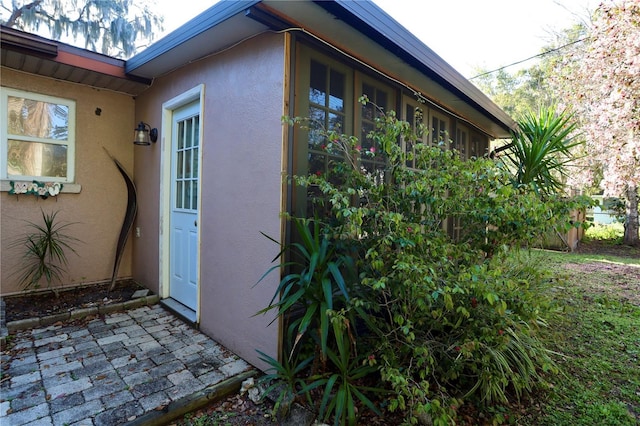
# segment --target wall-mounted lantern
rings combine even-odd
[[[157,128],[151,128],[150,125],[141,121],[138,125],[134,132],[134,145],[140,145],[147,146],[151,144],[151,142],[155,143],[158,138],[158,132]]]

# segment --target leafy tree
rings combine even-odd
[[[640,48],[639,5],[637,1],[625,0],[615,4],[609,0],[587,19],[554,35],[556,39],[543,50],[548,53],[541,57],[538,63],[527,69],[511,74],[503,70],[478,77],[473,81],[499,105],[514,117],[524,117],[527,109],[533,110],[555,104],[572,112],[586,141],[577,151],[581,151],[580,159],[568,176],[567,183],[586,190],[602,187],[606,196],[626,199],[625,244],[638,244],[638,185],[640,170],[640,105],[640,70]]]
[[[547,75],[544,68],[537,64],[529,68],[520,70],[512,74],[503,69],[492,73],[478,69],[478,76],[472,80],[476,85],[507,113],[513,117],[522,117],[530,111],[535,111],[552,105],[557,102],[553,97],[553,93],[548,90]]]
[[[145,1],[117,0],[2,0],[0,11],[2,15],[2,24],[25,31],[37,33],[46,30],[51,38],[58,40],[64,37],[72,37],[75,41],[79,37],[84,40],[84,47],[107,55],[126,58],[132,56],[138,48],[153,40],[154,30],[162,30],[162,17],[156,15]]]
[[[585,182],[602,178],[601,184],[606,196],[626,198],[626,212],[624,244],[640,245],[638,215],[638,190],[640,186],[640,77],[640,3],[636,0],[622,0],[616,3],[609,1],[604,3],[596,10],[585,49],[573,52],[556,66],[555,83],[561,97],[568,106],[572,106],[582,123],[582,127],[587,136],[586,150],[589,154],[586,164],[591,175],[583,176]]]
[[[529,67],[511,73],[504,69],[491,72],[481,69],[477,70],[478,75],[472,78],[473,83],[477,86],[506,112],[517,118],[523,117],[531,111],[536,111],[557,105],[561,99],[553,78],[557,69],[562,68],[566,70],[572,65],[572,61],[567,61],[567,57],[579,55],[584,49],[583,41],[586,35],[586,27],[584,23],[577,23],[571,27],[553,34],[553,39],[543,48],[538,61]]]

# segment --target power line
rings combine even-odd
[[[556,52],[570,46],[586,40],[586,38],[581,38],[581,39],[565,44],[561,46],[541,53],[513,63],[501,67],[487,72],[482,73],[468,79],[470,80],[500,71],[509,67],[523,63],[536,58],[544,56],[551,53]]]

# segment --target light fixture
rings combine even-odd
[[[151,128],[150,125],[141,121],[138,125],[134,132],[134,144],[147,146],[151,144],[151,142],[156,143],[158,136],[158,132],[157,128]]]

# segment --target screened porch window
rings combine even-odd
[[[361,105],[360,112],[360,134],[358,135],[361,145],[361,165],[369,172],[373,172],[377,170],[381,173],[385,166],[385,158],[382,147],[381,147],[366,136],[375,129],[375,119],[380,117],[391,109],[393,96],[390,90],[382,87],[374,83],[367,82],[363,82],[361,87],[362,91],[361,95],[366,95],[368,99],[368,103]]]
[[[485,156],[488,152],[489,145],[487,137],[483,137],[476,133],[471,133],[469,147],[469,152],[470,158],[477,158]]]
[[[431,109],[429,113],[431,124],[430,131],[431,141],[432,145],[439,146],[444,149],[449,149],[449,120],[442,114]]]
[[[418,168],[415,157],[415,143],[421,143],[428,144],[432,146],[438,146],[443,149],[447,149],[451,148],[449,131],[450,125],[450,121],[448,117],[442,113],[426,106],[412,99],[405,98],[403,104],[403,119],[410,124],[417,138],[416,141],[402,140],[403,148],[407,154],[407,167]]]
[[[345,73],[330,66],[312,59],[310,63],[309,112],[310,121],[309,125],[308,146],[309,174],[326,174],[331,160],[340,160],[341,156],[328,153],[325,149],[327,142],[326,137],[322,134],[326,131],[344,132],[345,124],[345,108],[346,78]]]
[[[455,137],[452,142],[451,148],[457,150],[460,155],[461,159],[468,159],[468,146],[469,132],[467,128],[462,126],[456,126]]]
[[[424,112],[422,107],[416,102],[405,102],[404,120],[408,122],[417,138],[417,141],[406,140],[402,139],[403,148],[407,155],[406,166],[412,168],[417,168],[417,165],[415,155],[415,143],[428,143],[427,136],[424,131]]]

